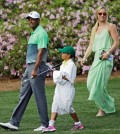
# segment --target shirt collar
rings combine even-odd
[[[38,25],[35,30],[30,33],[33,34],[37,32],[40,27],[40,25]]]
[[[72,59],[67,60],[69,61],[65,61],[64,59],[63,64],[64,65],[65,65],[72,61]]]

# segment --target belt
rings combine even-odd
[[[33,62],[31,63],[27,63],[28,65],[35,64],[37,62]],[[46,62],[42,61],[41,64]]]

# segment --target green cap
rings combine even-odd
[[[65,47],[61,49],[57,49],[60,51],[58,52],[65,53],[69,54],[73,56],[75,55],[75,49],[71,46],[65,46]]]

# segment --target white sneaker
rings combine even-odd
[[[43,126],[41,126],[36,129],[34,129],[35,132],[39,131],[43,131],[43,129],[47,128]]]
[[[15,126],[10,123],[0,123],[0,126],[5,129],[9,129],[13,131],[17,131],[18,129],[19,128]]]

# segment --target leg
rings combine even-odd
[[[53,113],[52,111],[50,120],[54,120],[55,121],[57,117],[58,114],[54,112]]]
[[[58,114],[54,112],[53,113],[52,111],[51,116],[49,123],[49,126],[54,126],[54,124],[56,120]]]
[[[70,114],[71,118],[72,117],[74,121],[74,127],[70,130],[77,130],[85,128],[84,127],[81,122],[78,118],[78,117],[74,109],[71,107]]]
[[[49,121],[48,117],[47,106],[47,102],[45,92],[44,86],[44,82],[40,77],[39,79],[35,78],[37,80],[32,80],[35,82],[32,82],[32,88],[35,98],[38,109],[39,116],[40,116],[42,126],[43,126],[47,127],[48,125],[48,121]]]
[[[45,127],[49,126],[48,125],[49,120],[48,118],[47,103],[45,91],[45,81],[46,73],[45,73],[41,75],[36,77],[36,78],[30,80],[30,81],[32,88],[35,98],[38,109],[38,111],[41,121],[41,125]],[[40,65],[39,71],[38,73],[45,71],[46,70],[41,70],[41,66],[43,65]],[[45,66],[43,68],[47,70]]]
[[[79,122],[79,121],[78,117],[76,113],[71,113],[70,115],[73,119],[75,122]]]
[[[18,130],[19,124],[22,118],[23,114],[25,110],[29,100],[32,94],[32,92],[31,88],[30,83],[29,81],[25,81],[26,79],[28,80],[28,78],[25,72],[23,79],[22,80],[23,85],[22,83],[21,86],[19,99],[19,102],[13,113],[11,117],[10,122],[6,123],[0,123],[0,126],[5,129],[7,129],[14,130],[14,131]]]
[[[87,87],[90,93],[88,100],[94,100],[97,105],[97,107],[100,107],[98,108],[103,110],[99,110],[98,114],[95,116],[103,116],[105,111],[106,114],[107,113],[114,113],[115,111],[114,99],[108,94],[107,87],[108,81],[112,70],[113,64],[112,60],[111,62],[107,60],[101,62],[100,59],[98,62],[97,57],[99,57],[99,53],[101,53],[101,50],[95,53],[95,58],[96,58],[93,63],[90,70],[89,71],[87,81]]]
[[[43,129],[42,133],[43,131],[43,133],[48,132],[52,132],[56,131],[56,128],[54,126],[55,121],[57,117],[57,113],[53,112],[52,111],[50,121],[49,122],[49,126],[47,128]]]
[[[22,117],[26,108],[30,98],[32,94],[32,90],[30,85],[30,81],[24,82],[26,78],[27,79],[29,78],[25,76],[23,79],[24,84],[21,85],[20,94],[19,98],[19,102],[16,108],[15,108],[10,120],[10,123],[18,127]]]
[[[105,115],[105,112],[101,109],[100,108],[97,115],[95,116],[100,117],[101,117]]]
[[[78,116],[77,115],[73,107],[72,106],[71,104],[68,109],[69,109],[69,113],[71,117],[72,117],[75,122],[79,122]]]

